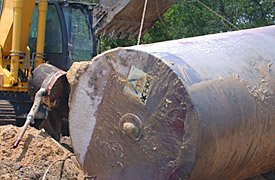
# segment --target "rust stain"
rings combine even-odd
[[[271,67],[273,63],[272,62],[268,63],[264,61],[261,62],[253,63],[254,68],[260,73],[261,78],[257,85],[252,88],[249,85],[248,88],[249,92],[253,97],[257,99],[261,102],[267,102],[265,103],[272,102],[274,103],[275,97],[274,98],[275,81],[274,74],[271,73]]]

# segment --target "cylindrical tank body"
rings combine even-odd
[[[76,63],[67,74],[68,80],[71,86],[69,124],[73,147],[77,157],[85,172],[99,180],[104,179],[135,180],[146,179],[164,179],[221,180],[242,179],[263,173],[275,168],[275,66],[275,26],[183,39],[145,45],[114,49],[94,58],[92,62],[84,64],[79,69]]]

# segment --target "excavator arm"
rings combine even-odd
[[[30,57],[29,48],[27,47],[32,18],[33,13],[36,1],[34,0],[5,0],[2,4],[2,11],[0,19],[0,44],[1,48],[0,67],[0,72],[4,80],[1,84],[0,89],[7,91],[27,91],[27,78],[30,74]],[[40,22],[38,28],[37,53],[44,54],[45,20],[43,23],[43,15],[45,17],[47,9],[47,4],[46,0],[42,0],[39,2]],[[39,62],[42,63],[42,59],[38,59]]]

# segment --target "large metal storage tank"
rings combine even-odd
[[[172,179],[213,180],[242,179],[275,169],[275,65],[275,26],[203,36],[163,42],[153,44],[114,49],[94,58],[92,62],[84,64],[75,64],[68,73],[69,81],[71,85],[71,95],[69,120],[71,137],[75,153],[84,170],[91,176],[97,176],[96,180],[106,179],[133,180]]]

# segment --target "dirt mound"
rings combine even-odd
[[[16,149],[13,148],[13,144],[17,137],[21,129],[21,128],[15,126],[9,125],[4,126],[0,126],[0,180],[14,180],[18,179],[22,180],[25,179],[40,180],[43,176],[48,167],[55,161],[64,159],[72,154],[72,153],[56,143],[47,134],[40,130],[30,127],[27,130],[22,140]],[[51,180],[59,179],[62,171],[62,179],[84,179],[85,175],[69,157],[65,162],[62,169],[62,163],[65,161],[59,161],[54,164],[48,171],[46,179]],[[66,139],[65,143],[69,146],[68,139]]]

